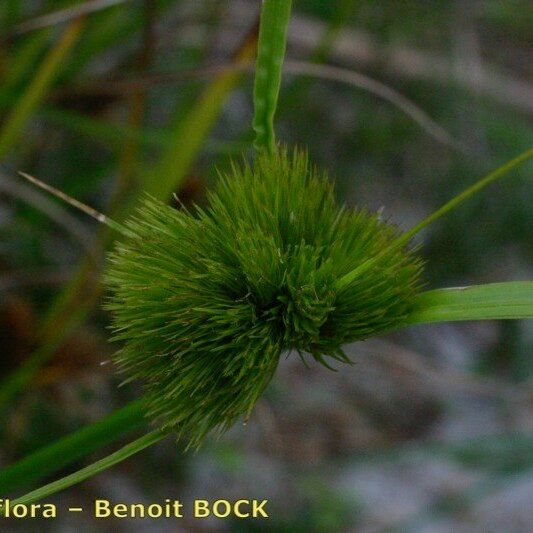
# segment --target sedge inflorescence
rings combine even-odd
[[[231,171],[221,176],[205,207],[188,212],[148,198],[126,225],[131,235],[123,240],[111,255],[106,279],[111,292],[108,307],[112,311],[115,338],[124,343],[115,360],[127,380],[141,381],[145,387],[147,412],[162,429],[174,431],[196,446],[212,429],[227,430],[240,416],[248,414],[276,371],[280,356],[291,351],[309,355],[327,366],[327,358],[349,362],[341,346],[401,326],[410,315],[419,286],[421,262],[412,251],[391,245],[399,235],[398,229],[366,210],[348,210],[337,205],[329,179],[310,165],[306,154],[279,149],[274,155],[260,154],[252,164],[233,165]],[[339,284],[339,279],[376,256],[378,261],[347,285]]]

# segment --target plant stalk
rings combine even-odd
[[[68,435],[0,471],[0,495],[4,496],[12,490],[40,481],[45,477],[63,468],[113,442],[141,427],[145,424],[143,402],[138,400],[94,423]]]
[[[263,0],[261,13],[254,86],[254,109],[253,128],[256,134],[255,145],[256,150],[266,149],[270,153],[274,153],[276,144],[273,124],[280,88],[283,63],[286,47],[287,34],[291,10],[291,0]]]
[[[24,504],[29,504],[40,500],[68,488],[100,473],[135,454],[165,438],[168,435],[159,431],[154,431],[143,436],[104,458],[61,479],[43,486],[16,499],[11,501],[11,505]],[[4,510],[0,508],[0,515],[4,514]]]
[[[339,290],[347,286],[358,277],[371,268],[383,257],[393,249],[407,245],[411,238],[420,231],[455,208],[481,190],[498,179],[509,173],[512,170],[533,157],[533,148],[530,148],[515,158],[493,171],[453,198],[436,211],[404,233],[387,248],[377,255],[363,263],[337,281],[337,286]]]

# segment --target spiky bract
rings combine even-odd
[[[420,272],[420,261],[404,248],[392,248],[368,271],[340,290],[336,283],[344,275],[382,251],[399,235],[396,229],[365,210],[349,211],[337,206],[329,180],[310,167],[306,154],[297,152],[291,157],[282,149],[275,156],[259,155],[253,165],[234,166],[231,172],[221,176],[214,192],[209,194],[207,207],[190,213],[148,198],[127,225],[133,235],[121,243],[111,256],[107,280],[112,293],[109,304],[114,317],[115,338],[125,342],[115,361],[128,379],[144,382],[149,413],[164,429],[175,430],[196,446],[210,429],[226,430],[238,417],[249,412],[272,377],[282,353],[292,350],[310,354],[325,365],[324,355],[347,362],[341,345],[401,326],[412,309]]]

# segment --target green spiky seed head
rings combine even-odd
[[[309,355],[325,365],[327,357],[348,362],[341,346],[401,326],[410,314],[419,285],[421,266],[419,259],[403,247],[392,247],[388,253],[382,254],[398,236],[398,229],[365,210],[349,211],[337,205],[328,178],[309,165],[306,153],[279,150],[274,156],[259,155],[252,165],[234,166],[230,172],[221,176],[214,191],[208,195],[207,207],[187,212],[147,198],[127,224],[132,236],[122,241],[111,255],[106,280],[111,293],[108,305],[113,314],[114,338],[124,343],[115,360],[127,380],[139,380],[145,387],[148,413],[163,429],[175,431],[196,446],[211,429],[226,430],[241,416],[248,414],[274,374],[281,354],[291,351]],[[342,289],[338,282],[343,276],[380,253],[379,261]]]

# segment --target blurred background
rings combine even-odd
[[[186,205],[204,202],[205,191],[231,160],[251,151],[251,71],[260,2],[249,0],[3,0],[0,4],[0,372],[0,462],[3,466],[115,410],[140,395],[134,387],[120,387],[109,360],[112,353],[100,281],[103,259],[115,236],[92,220],[24,182],[16,173],[20,169],[120,220],[129,215],[143,190],[175,203],[172,192]],[[67,506],[102,498],[128,502],[155,502],[160,499],[269,498],[269,521],[91,521],[90,516],[63,516],[38,526],[43,531],[296,531],[533,532],[533,323],[525,321],[426,325],[346,348],[356,365],[329,372],[319,365],[304,366],[296,356],[286,358],[247,426],[238,425],[218,441],[210,438],[198,453],[183,453],[181,445],[168,440],[106,472],[49,500]],[[277,117],[278,137],[284,142],[307,147],[315,163],[329,171],[341,202],[383,211],[383,216],[405,229],[480,177],[532,145],[533,90],[532,75],[533,11],[528,0],[432,0],[428,1],[298,0],[294,4],[285,74]],[[533,278],[533,190],[529,164],[516,171],[428,229],[418,240],[427,265],[425,281],[430,288]],[[2,530],[29,530],[27,523],[11,523]],[[11,389],[14,375],[23,380],[19,391]]]

